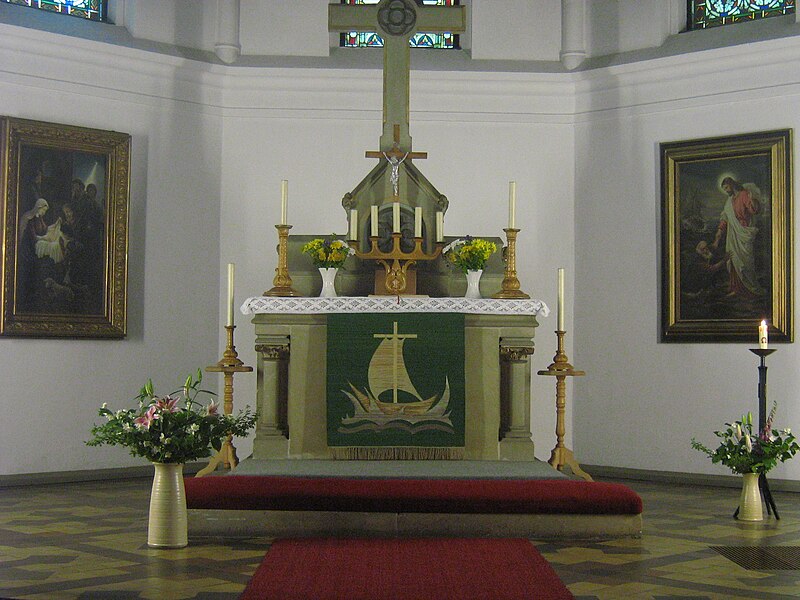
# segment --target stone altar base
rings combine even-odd
[[[629,489],[618,484],[576,481],[540,462],[482,461],[358,461],[288,460],[254,461],[244,461],[227,483],[224,476],[187,480],[190,536],[264,537],[519,537],[541,539],[603,539],[641,536],[641,500]],[[233,509],[240,499],[248,509]],[[620,509],[610,500],[612,496],[620,500]],[[341,510],[351,505],[358,510]]]

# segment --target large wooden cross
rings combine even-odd
[[[409,40],[418,31],[440,33],[447,32],[460,33],[465,31],[465,8],[460,6],[447,7],[422,5],[412,0],[382,0],[376,5],[353,5],[329,4],[329,31],[377,31],[384,40],[383,125],[380,147],[383,152],[411,152],[412,146],[409,131],[409,96],[410,52]],[[395,124],[400,127],[399,140],[395,141]]]

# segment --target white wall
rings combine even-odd
[[[473,0],[468,9],[470,28],[470,46],[472,59],[476,59],[558,61],[561,38],[561,0],[505,0],[488,2],[480,0]]]
[[[121,449],[94,449],[83,445],[102,401],[117,409],[127,405],[150,376],[164,393],[179,387],[184,376],[218,354],[220,117],[210,108],[209,90],[198,83],[203,71],[174,59],[149,60],[147,54],[0,24],[0,104],[4,115],[128,132],[132,135],[129,240],[128,337],[124,340],[61,340],[0,338],[0,400],[4,417],[0,421],[0,475],[73,470],[142,464]],[[80,62],[63,57],[82,56]]]
[[[576,137],[576,233],[577,297],[575,317],[576,363],[588,373],[578,382],[574,410],[576,453],[584,463],[669,471],[722,474],[726,471],[689,447],[691,437],[716,446],[712,432],[749,410],[757,411],[757,358],[747,350],[753,344],[659,344],[660,195],[658,143],[663,142],[800,126],[800,71],[797,67],[800,46],[796,37],[632,65],[584,75],[578,87]],[[798,426],[800,417],[798,360],[800,356],[797,344],[785,344],[769,360],[769,398],[779,400],[777,426]],[[800,461],[794,460],[775,470],[776,478],[800,479]],[[757,322],[753,322],[753,343],[756,335]]]

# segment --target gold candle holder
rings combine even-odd
[[[245,365],[238,357],[234,344],[234,325],[225,325],[227,337],[226,348],[221,359],[214,365],[206,367],[206,372],[222,372],[224,376],[223,412],[227,415],[232,414],[233,406],[233,377],[236,372],[252,372],[253,368]],[[239,463],[235,447],[232,442],[232,435],[229,435],[218,452],[212,457],[207,466],[197,472],[196,477],[201,477],[213,472],[221,463],[225,468],[234,469]]]
[[[520,290],[520,283],[516,271],[516,239],[517,235],[520,230],[515,228],[504,228],[507,240],[505,263],[505,271],[501,291],[493,295],[492,298],[497,299],[528,299],[531,297]]]
[[[406,289],[408,284],[407,279],[407,269],[418,261],[427,261],[436,259],[441,253],[443,246],[443,242],[436,242],[433,253],[427,255],[422,248],[423,237],[414,237],[414,249],[409,252],[403,252],[400,246],[402,234],[398,232],[392,234],[393,244],[391,252],[383,252],[378,248],[379,236],[370,236],[370,250],[366,252],[359,251],[359,242],[354,240],[348,242],[358,258],[364,260],[374,260],[383,266],[386,272],[385,289],[390,295],[401,295]]]
[[[564,343],[565,331],[559,330],[555,332],[557,336],[557,351],[552,362],[547,369],[538,371],[539,375],[556,377],[556,430],[557,442],[551,453],[549,464],[559,471],[563,471],[564,466],[569,466],[573,474],[582,478],[587,481],[593,481],[590,475],[583,471],[574,456],[573,451],[567,448],[564,443],[565,431],[566,377],[585,376],[585,371],[576,370],[569,362],[564,349]]]
[[[274,296],[293,297],[302,296],[299,292],[292,288],[292,280],[289,274],[288,265],[288,233],[292,226],[284,224],[274,225],[278,231],[279,244],[278,247],[278,265],[275,270],[276,274],[273,280],[273,287],[269,290],[264,292],[263,296]]]

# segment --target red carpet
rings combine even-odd
[[[185,486],[188,509],[269,510],[303,510],[405,512],[512,514],[639,514],[643,511],[641,498],[631,489],[621,484],[562,479],[549,480],[451,479],[362,479],[344,478],[228,475],[221,477],[185,478]]]
[[[550,566],[530,542],[522,539],[289,539],[277,541],[273,544],[239,600],[273,599],[278,600],[421,600],[476,599],[497,600],[525,599],[550,600],[574,598]]]

